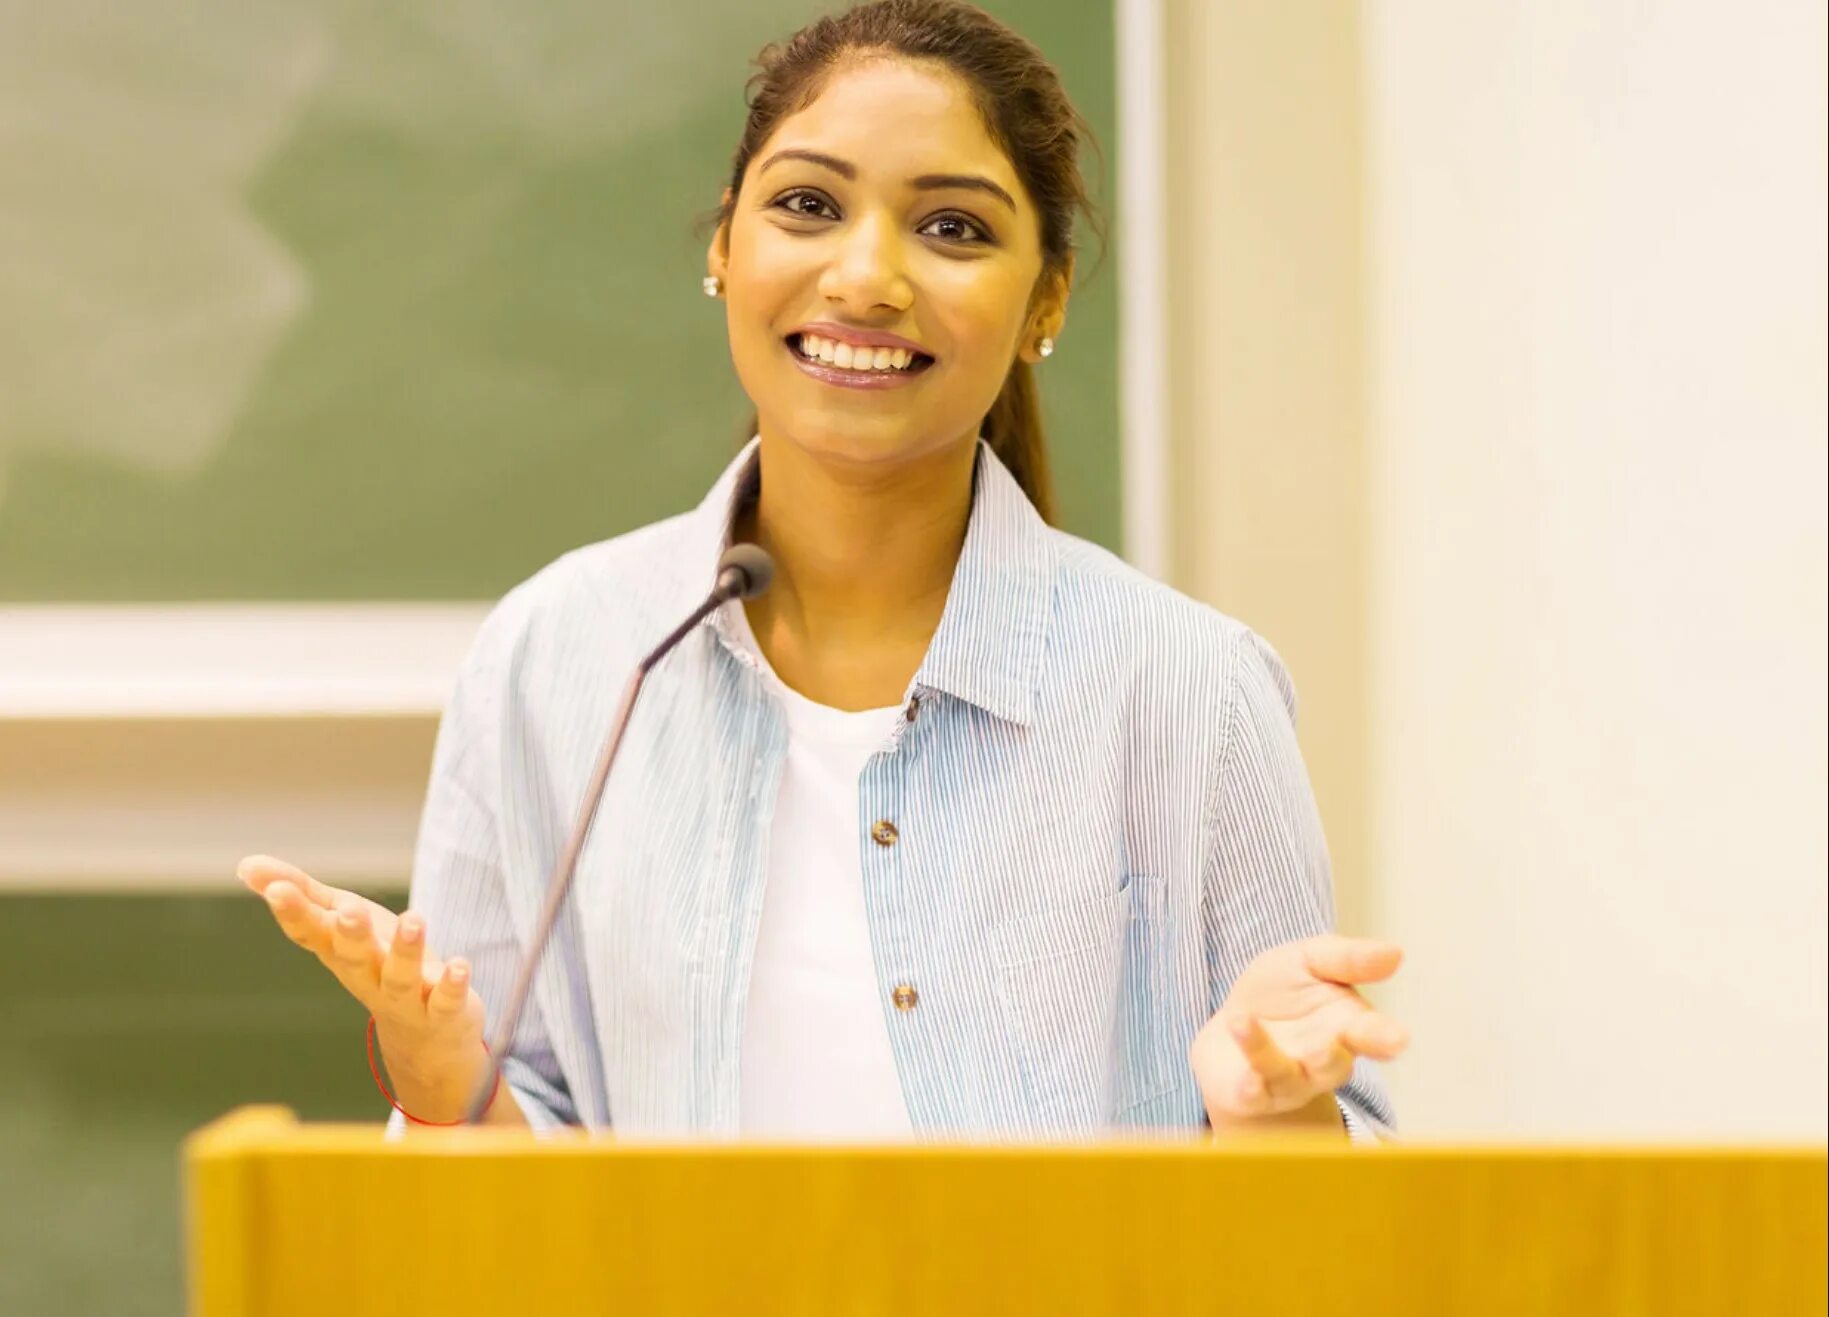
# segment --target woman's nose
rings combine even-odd
[[[832,259],[820,278],[820,292],[831,302],[861,314],[881,305],[904,311],[912,301],[912,288],[904,270],[902,244],[893,224],[883,218],[865,217],[853,223],[842,236]]]

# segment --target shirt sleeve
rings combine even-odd
[[[1333,930],[1334,909],[1330,862],[1316,804],[1296,738],[1296,696],[1288,672],[1269,643],[1242,627],[1235,642],[1230,701],[1223,725],[1217,770],[1209,783],[1207,856],[1203,874],[1202,912],[1209,990],[1208,1015],[1218,1010],[1244,967],[1270,947]],[[1374,1143],[1395,1133],[1394,1112],[1374,1063],[1361,1056],[1336,1095],[1350,1139]]]
[[[492,1028],[504,1010],[523,951],[508,909],[495,802],[499,757],[499,703],[505,687],[491,640],[504,611],[497,607],[466,658],[438,728],[429,783],[415,850],[408,906],[425,916],[429,949],[445,959],[462,955],[472,963],[472,983],[484,1003],[487,1025]],[[512,1096],[537,1132],[580,1123],[577,1111],[535,998],[530,996],[522,1014],[511,1054],[502,1060],[502,1072]],[[390,1133],[397,1134],[406,1123],[397,1111],[389,1120]]]

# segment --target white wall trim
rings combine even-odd
[[[1158,579],[1168,579],[1172,541],[1169,508],[1169,347],[1167,285],[1168,204],[1166,179],[1165,0],[1115,0],[1118,143],[1119,375],[1123,554],[1132,565]]]
[[[336,885],[392,886],[407,878],[425,782],[423,752],[451,691],[459,665],[491,605],[485,602],[0,605],[0,758],[13,757],[0,792],[0,892],[231,890],[234,860],[254,850],[281,854]],[[324,760],[326,736],[359,743],[369,752],[404,744],[353,786],[339,765],[328,761],[321,776],[298,781],[298,753]],[[168,772],[147,771],[144,754],[134,759],[134,780],[123,780],[123,747],[155,737]]]
[[[408,875],[433,752],[438,712],[430,708],[399,715],[280,714],[167,716],[176,704],[162,700],[153,716],[0,717],[0,890],[237,890],[232,874],[240,856],[258,852],[281,855],[334,885],[402,884]]]
[[[19,605],[0,607],[0,718],[154,718],[275,716],[438,715],[448,697],[459,664],[490,604],[385,602],[328,604]]]

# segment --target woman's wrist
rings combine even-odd
[[[433,1058],[398,1047],[390,1052],[385,1034],[378,1031],[380,1050],[396,1104],[421,1122],[446,1123],[462,1120],[489,1064],[488,1052],[480,1040],[460,1052],[444,1052]],[[497,1074],[498,1091],[504,1080]]]
[[[1224,1140],[1229,1138],[1273,1134],[1328,1134],[1348,1138],[1348,1130],[1338,1101],[1332,1092],[1320,1094],[1300,1108],[1269,1115],[1241,1117],[1208,1111],[1208,1121],[1215,1139]]]

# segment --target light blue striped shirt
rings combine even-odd
[[[1073,1136],[1129,1127],[1200,1128],[1205,1117],[1186,1051],[1244,966],[1263,949],[1332,928],[1332,891],[1326,846],[1293,728],[1294,691],[1274,651],[1244,626],[1142,575],[1102,549],[1047,526],[987,445],[981,442],[968,529],[940,624],[902,702],[907,713],[861,775],[856,829],[877,982],[897,1072],[917,1135],[998,1139]],[[776,696],[720,609],[684,640],[647,680],[504,1074],[536,1129],[567,1122],[643,1135],[736,1135],[743,1016],[787,731]],[[627,678],[638,658],[706,596],[736,508],[758,482],[753,439],[695,510],[567,554],[507,594],[480,628],[440,725],[410,891],[440,955],[467,955],[491,1020],[499,1013]],[[1362,1058],[1337,1096],[1354,1138],[1389,1128],[1393,1113],[1373,1065]]]

